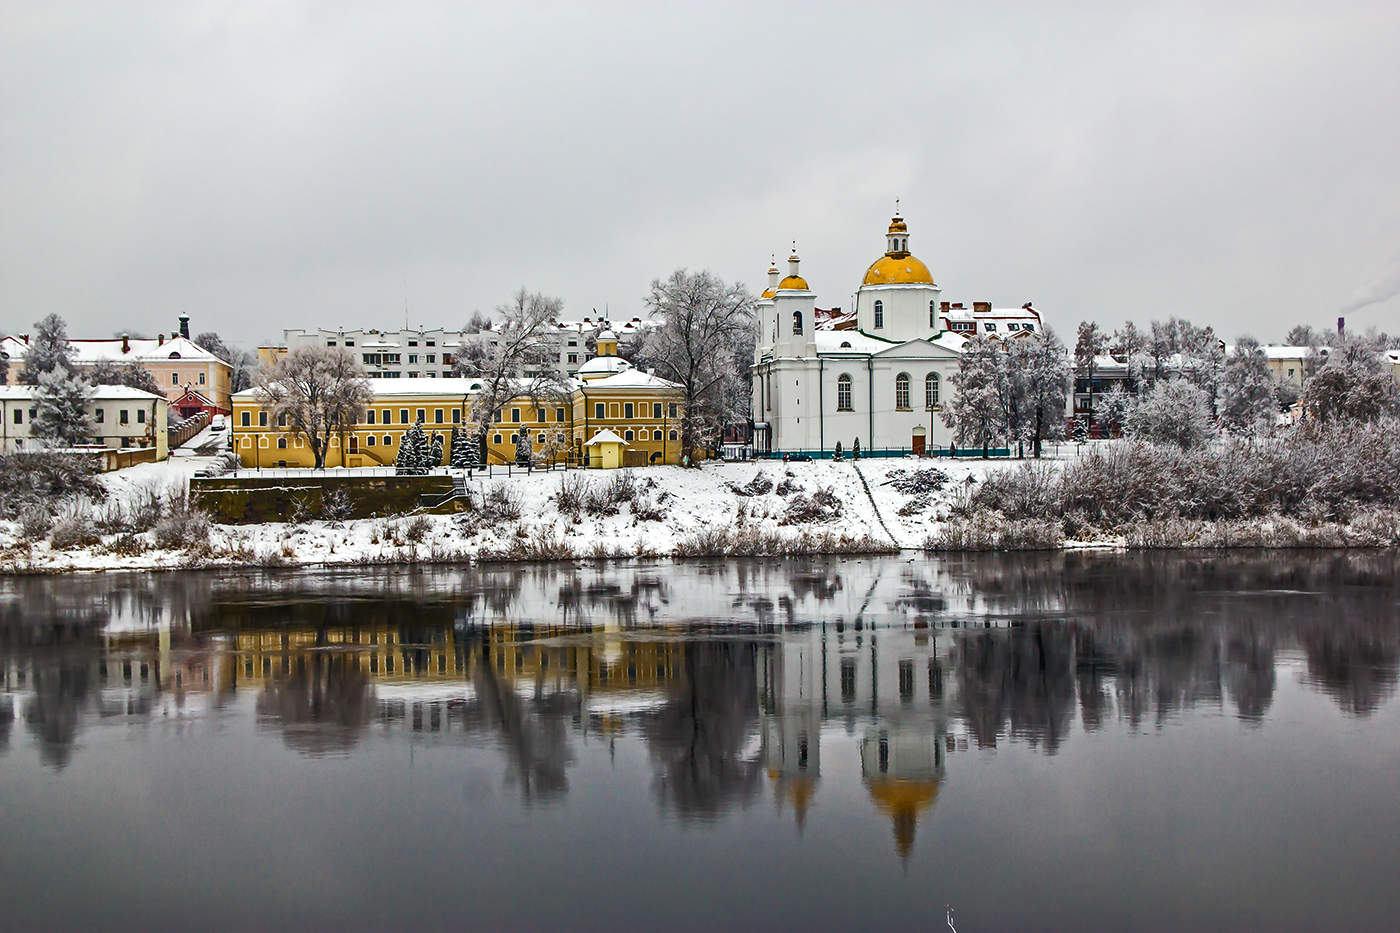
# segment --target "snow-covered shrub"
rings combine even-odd
[[[195,507],[183,496],[172,495],[168,498],[165,513],[152,528],[153,537],[157,546],[164,549],[203,547],[208,545],[211,524],[208,513]]]
[[[595,487],[589,503],[589,511],[594,514],[607,510],[607,514],[614,514],[622,504],[633,501],[638,491],[634,474],[629,471],[616,471],[607,482],[600,487]]]
[[[39,505],[54,511],[62,500],[77,496],[97,502],[105,499],[106,489],[95,474],[94,465],[89,458],[51,451],[23,451],[0,455],[0,518],[13,518],[27,505]]]
[[[554,497],[557,511],[561,514],[576,516],[583,510],[590,493],[591,484],[589,480],[583,476],[578,474],[570,475],[566,473],[561,479],[559,488]]]
[[[482,518],[489,521],[512,521],[520,518],[523,511],[520,494],[506,483],[495,483],[484,494],[480,512]]]
[[[775,492],[779,495],[784,497],[802,489],[802,485],[798,482],[793,472],[789,470],[785,472],[783,479],[782,479],[775,488]]]
[[[1209,401],[1205,392],[1184,379],[1160,381],[1149,391],[1127,417],[1125,432],[1128,436],[1160,444],[1170,444],[1186,449],[1201,446],[1212,436]]]
[[[1048,519],[1011,519],[997,511],[977,510],[967,517],[947,522],[924,540],[924,549],[931,551],[990,550],[1032,550],[1057,549],[1063,545],[1063,534],[1059,522]]]
[[[940,469],[931,467],[919,469],[892,469],[887,475],[886,483],[905,495],[919,495],[937,493],[947,484],[948,474]]]
[[[797,493],[789,499],[780,524],[785,525],[822,523],[832,521],[840,517],[842,513],[842,502],[830,489],[819,489],[809,494]]]
[[[54,549],[69,549],[92,546],[100,542],[101,538],[92,519],[90,506],[84,502],[74,502],[69,504],[56,519],[49,532],[49,542]]]
[[[130,532],[119,534],[103,547],[106,552],[115,556],[138,556],[147,552],[150,548],[150,544],[144,535]]]
[[[35,541],[45,538],[53,524],[54,518],[53,514],[49,508],[37,503],[30,503],[23,506],[19,512],[17,517],[22,535],[29,540]]]
[[[774,487],[773,481],[763,473],[759,471],[749,482],[741,486],[731,482],[726,484],[727,488],[736,496],[749,497],[765,495],[772,491]]]
[[[433,524],[428,516],[420,514],[413,516],[403,523],[401,533],[403,539],[411,543],[421,543],[432,530]]]
[[[667,517],[667,513],[658,502],[645,495],[639,495],[632,500],[632,514],[638,521],[663,522]]]
[[[342,488],[335,488],[323,494],[321,503],[320,514],[321,519],[328,522],[342,522],[350,517],[352,510],[352,503],[348,492]]]

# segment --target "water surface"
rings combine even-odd
[[[1250,554],[1148,556],[1092,555],[700,563],[414,571],[385,569],[214,575],[149,574],[0,579],[0,928],[19,929],[513,928],[863,929],[880,924],[942,928],[945,904],[956,908],[958,929],[1392,929],[1400,912],[1400,702],[1400,567],[1394,554]]]

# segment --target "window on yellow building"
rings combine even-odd
[[[287,427],[287,416],[285,412],[278,415],[277,423],[279,427]]]
[[[400,409],[400,424],[409,424],[409,409],[405,408]]]
[[[512,423],[519,423],[521,419],[520,409],[514,407],[511,411],[511,419]]]
[[[452,414],[452,424],[460,424],[461,420],[461,414],[462,414],[460,409],[453,409]]]
[[[624,439],[628,441],[632,441],[635,439],[633,431],[629,429],[624,432]]]
[[[498,433],[493,435],[493,443],[499,446],[502,442],[502,435]]]
[[[595,418],[602,419],[606,416],[604,415],[605,408],[604,403],[598,402],[600,403],[595,403]]]
[[[387,447],[392,446],[393,442],[392,436],[387,434],[382,436],[382,445]]]
[[[434,414],[434,423],[440,424],[444,423],[444,409],[435,409]]]
[[[546,409],[540,406],[537,410],[537,422],[542,423],[546,421]]]
[[[376,446],[376,437],[373,435],[368,435],[366,441],[367,446]]]
[[[251,413],[247,411],[241,412],[241,427],[250,427]]]
[[[663,436],[662,431],[658,429],[652,432],[652,441],[661,441]]]
[[[669,432],[669,439],[673,441],[678,440],[678,436],[677,431],[673,430]]]
[[[277,440],[277,449],[287,449],[287,439],[284,437],[279,437]]]
[[[561,423],[566,420],[566,415],[564,407],[557,407],[555,410],[555,421]]]
[[[426,420],[426,409],[417,409],[417,423],[424,423]]]
[[[373,408],[366,411],[366,424],[376,424],[376,412]]]
[[[669,417],[674,418],[678,417],[678,407],[676,403],[669,403]]]
[[[624,418],[630,419],[634,417],[634,407],[633,403],[625,403],[624,408]]]
[[[652,417],[658,419],[662,417],[662,403],[652,403]]]
[[[259,411],[258,416],[258,423],[259,427],[266,427],[268,424],[268,413],[265,411]]]

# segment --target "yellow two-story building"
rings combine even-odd
[[[488,463],[515,462],[519,433],[527,432],[537,459],[583,463],[591,453],[586,443],[602,430],[611,430],[625,441],[623,464],[680,463],[679,422],[683,409],[681,386],[635,368],[617,355],[617,339],[606,331],[597,339],[598,357],[583,366],[570,387],[553,397],[533,398],[524,394],[501,408],[485,432]],[[394,465],[405,433],[419,423],[430,436],[441,435],[444,466],[450,458],[450,439],[454,426],[476,431],[471,415],[482,382],[471,378],[368,379],[373,398],[355,421],[331,437],[325,459],[326,467],[369,467]],[[313,467],[315,459],[308,439],[275,413],[260,389],[252,388],[232,396],[232,444],[244,467]],[[587,465],[603,465],[595,455]]]

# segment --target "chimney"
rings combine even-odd
[[[126,354],[130,352],[129,334],[122,334],[122,353]]]
[[[944,300],[939,302],[939,311],[946,313],[950,308],[950,301]]]
[[[988,301],[973,301],[973,309],[974,313],[989,313],[991,310],[991,303]]]
[[[178,317],[179,323],[179,333],[182,338],[188,339],[190,338],[189,327],[189,321],[190,319],[188,315],[182,315]]]
[[[158,346],[163,345],[165,338],[164,332],[163,333],[158,334]]]
[[[954,310],[964,310],[964,305],[962,302],[952,303],[951,308]]]

